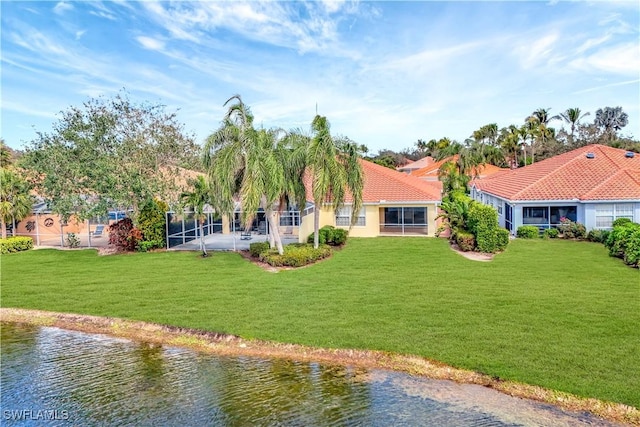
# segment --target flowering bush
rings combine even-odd
[[[563,238],[568,239],[584,239],[586,236],[586,227],[582,224],[578,222],[574,222],[567,218],[563,216],[560,220],[560,224],[558,227],[559,232],[563,235]]]

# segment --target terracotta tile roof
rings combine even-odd
[[[429,155],[418,160],[396,168],[396,170],[401,171],[410,171],[420,169],[434,163],[436,161],[431,157]]]
[[[412,202],[441,201],[442,186],[440,182],[426,182],[415,177],[406,174],[365,160],[360,160],[364,174],[363,203],[380,203],[380,201],[393,202]],[[304,181],[307,194],[307,200],[312,201],[313,199],[311,189],[311,177],[306,173]],[[348,192],[345,198],[345,203],[349,203],[353,200]]]
[[[437,180],[438,172],[439,168],[445,163],[450,161],[454,162],[458,160],[459,156],[455,155],[433,163],[422,168],[411,172],[411,175],[417,177],[435,177]]]
[[[441,166],[448,161],[457,161],[460,156],[456,155],[455,156],[449,157],[434,163],[418,170],[411,172],[411,175],[429,180],[438,180],[438,171]],[[501,168],[490,164],[486,164],[478,167],[475,174],[481,177],[487,177],[499,172],[507,171],[510,169]]]
[[[368,161],[362,160],[361,163],[363,167],[365,178],[363,193],[363,203],[374,203],[384,200],[388,202],[419,201],[437,201],[441,200],[441,196],[442,186],[440,182],[426,182],[415,177]]]
[[[631,158],[625,156],[626,151],[602,145],[593,144],[523,167],[474,181],[473,185],[478,189],[509,200],[640,200],[640,153]],[[592,153],[595,158],[587,158],[587,153]]]

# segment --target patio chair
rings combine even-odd
[[[95,238],[102,237],[104,229],[105,226],[101,224],[99,225],[97,225],[95,229],[91,234],[92,237],[97,237]]]

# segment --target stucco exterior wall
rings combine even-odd
[[[390,204],[384,205],[372,204],[364,206],[365,216],[365,226],[354,225],[350,230],[348,226],[343,226],[337,227],[348,230],[351,237],[376,237],[380,235],[381,209],[388,207],[426,207],[427,213],[427,228],[428,236],[434,236],[437,230],[438,222],[436,218],[438,214],[438,207],[435,202],[428,204],[410,204],[394,205]],[[298,230],[299,242],[305,242],[309,235],[313,233],[314,229],[313,221],[314,217],[312,213],[301,218],[301,224]],[[329,206],[324,206],[320,211],[320,228],[327,225],[336,226],[335,215],[333,209]]]

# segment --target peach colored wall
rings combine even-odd
[[[39,214],[37,215],[31,215],[20,222],[17,227],[16,232],[21,235],[31,235],[36,236],[36,229],[41,236],[46,236],[48,235],[57,236],[61,233],[60,220],[60,216],[55,214]],[[66,226],[63,227],[63,233],[86,233],[86,222],[81,222],[73,215],[68,221]],[[37,230],[35,223],[37,220]]]

